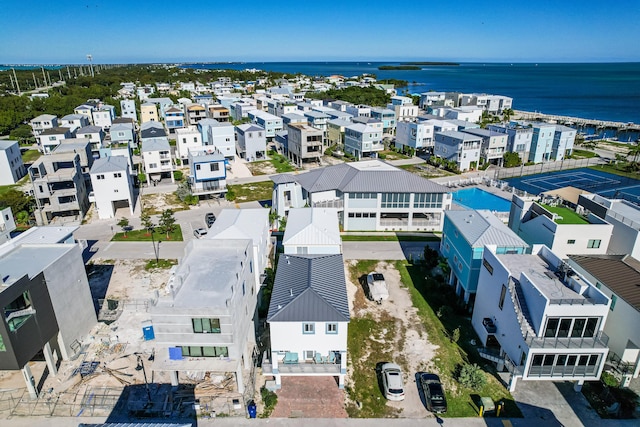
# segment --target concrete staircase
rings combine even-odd
[[[524,338],[531,337],[535,337],[535,333],[531,325],[531,318],[522,289],[519,282],[515,278],[510,278],[509,283],[509,289],[511,298],[518,320]]]

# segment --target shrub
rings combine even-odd
[[[147,182],[146,174],[144,173],[139,173],[138,176],[139,183],[142,184]]]
[[[617,387],[621,384],[619,382],[615,377],[615,376],[610,373],[605,371],[606,372],[603,372],[601,376],[601,380],[606,386],[611,387]]]
[[[263,387],[261,390],[261,395],[262,401],[264,405],[264,409],[261,418],[268,418],[273,411],[277,403],[278,398],[276,393],[270,391]]]
[[[181,160],[180,158],[176,158],[175,161],[175,162],[177,166],[181,166],[182,162],[181,164]],[[176,172],[178,172],[177,170]],[[175,175],[175,172],[174,173]]]
[[[229,201],[234,201],[236,197],[236,195],[233,189],[229,187],[227,187],[227,191],[225,195],[225,199]]]
[[[182,171],[177,170],[173,172],[174,179],[178,181],[182,181],[184,177],[184,175]]]
[[[385,154],[381,153],[379,153],[378,156],[379,159],[384,160],[388,157]]]
[[[450,317],[453,312],[451,306],[447,305],[443,305],[438,309],[436,314],[438,318],[446,318]]]
[[[458,382],[464,386],[472,389],[477,390],[483,387],[486,383],[486,377],[484,373],[480,367],[476,364],[466,364],[460,367],[458,375]]]
[[[457,327],[452,331],[451,340],[453,343],[457,343],[459,341],[461,333],[460,331],[460,327]]]

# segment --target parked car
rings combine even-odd
[[[404,400],[405,396],[403,381],[403,375],[400,366],[394,363],[384,363],[381,367],[381,375],[385,398],[389,400],[396,401]]]
[[[194,230],[194,236],[199,239],[207,234],[207,229],[203,228],[199,228]]]
[[[367,297],[371,300],[381,304],[383,300],[389,299],[389,293],[383,274],[374,272],[372,272],[367,275]]]
[[[210,212],[205,214],[205,221],[207,228],[210,228],[212,224],[216,221],[216,217],[215,217],[214,213]]]
[[[420,384],[425,398],[427,410],[434,413],[445,413],[447,410],[447,404],[444,390],[439,378],[436,374],[426,373],[422,373],[420,376]]]

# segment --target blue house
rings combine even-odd
[[[451,270],[449,284],[455,286],[456,292],[468,305],[473,306],[485,248],[496,254],[525,254],[529,245],[492,213],[486,210],[447,210],[445,216],[440,251],[447,260]]]
[[[533,132],[530,152],[529,155],[529,161],[536,163],[549,161],[552,159],[552,155],[556,125],[544,123],[532,123]]]
[[[184,111],[182,109],[175,107],[171,107],[165,111],[165,122],[170,134],[174,134],[176,129],[185,127],[184,115]]]

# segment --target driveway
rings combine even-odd
[[[426,242],[406,241],[402,242],[392,241],[345,241],[343,244],[343,256],[345,260],[361,259],[380,260],[393,260],[416,259],[423,255],[424,249],[427,245],[435,249],[439,249],[439,242]]]
[[[284,376],[282,380],[282,388],[277,391],[278,401],[271,418],[348,418],[344,405],[344,391],[338,388],[335,377],[290,377]]]

